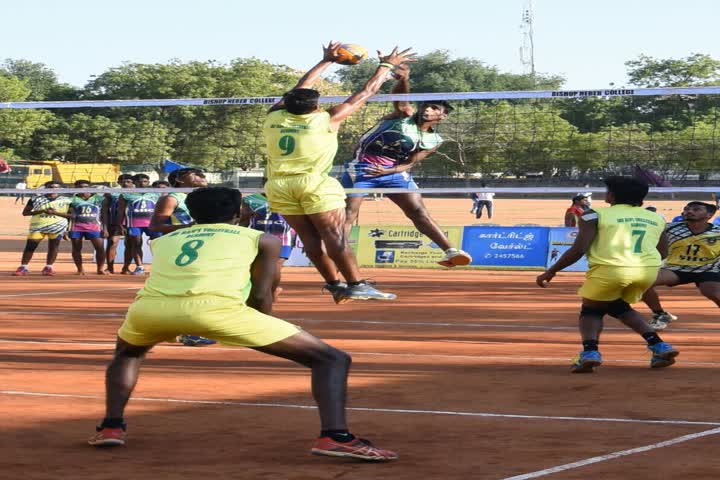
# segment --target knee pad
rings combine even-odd
[[[605,308],[592,308],[583,306],[580,312],[580,316],[587,315],[599,316],[602,317],[608,314],[608,310],[605,306]]]
[[[626,301],[619,299],[612,302],[608,305],[608,314],[615,318],[619,318],[622,315],[628,312],[633,311],[633,309]]]

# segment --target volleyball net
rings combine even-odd
[[[340,176],[343,163],[351,159],[359,137],[393,109],[393,101],[424,102],[447,100],[454,108],[450,116],[437,127],[444,141],[439,150],[412,169],[415,179],[423,188],[470,188],[489,181],[497,187],[572,187],[585,184],[596,185],[602,176],[633,173],[638,167],[675,187],[710,188],[720,177],[718,118],[720,102],[720,87],[691,88],[617,89],[562,91],[431,93],[374,96],[367,106],[344,122],[338,134],[339,146],[332,175]],[[76,101],[56,102],[0,102],[0,155],[12,166],[9,174],[0,174],[1,186],[11,188],[23,177],[31,177],[32,187],[49,174],[66,185],[83,172],[106,170],[99,183],[111,184],[112,164],[118,171],[162,173],[166,161],[203,168],[214,175],[213,182],[244,188],[259,188],[266,157],[262,128],[268,107],[280,98],[270,97]],[[345,97],[320,97],[326,107],[343,101]]]

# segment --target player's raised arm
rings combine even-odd
[[[388,72],[405,63],[411,62],[415,61],[415,54],[410,48],[400,51],[396,46],[389,55],[385,55],[378,51],[378,54],[380,62],[375,72],[372,76],[365,84],[361,90],[353,94],[344,102],[328,110],[331,117],[331,125],[334,129],[338,128],[340,123],[363,106],[371,96],[376,94],[388,78]]]
[[[391,93],[396,94],[405,94],[410,93],[410,85],[409,81],[410,69],[408,65],[402,64],[393,69],[393,75],[396,80],[392,88]],[[394,111],[386,116],[385,118],[399,118],[410,117],[416,112],[409,101],[394,101],[393,104]]]
[[[300,79],[293,89],[306,88],[312,88],[314,84],[326,69],[337,60],[340,46],[339,42],[330,41],[327,46],[323,46],[323,58],[304,75]],[[269,112],[284,108],[284,98],[269,108]]]

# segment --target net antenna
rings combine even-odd
[[[533,4],[533,0],[524,0],[523,5],[521,23],[520,28],[522,36],[520,51],[520,59],[524,73],[529,74],[534,78],[536,73],[535,69],[534,52],[533,23],[534,19]]]

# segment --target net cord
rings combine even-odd
[[[368,102],[383,102],[400,101],[417,102],[437,100],[459,101],[472,100],[498,100],[551,98],[552,99],[570,99],[588,97],[629,97],[683,95],[711,95],[720,94],[720,86],[710,86],[706,87],[676,87],[625,89],[566,90],[467,92],[424,93],[406,94],[382,94],[371,97]],[[267,97],[205,98],[167,99],[90,100],[76,101],[0,102],[0,109],[40,109],[130,107],[200,106],[249,105],[265,104],[270,106],[280,100],[279,96]],[[321,103],[340,103],[346,100],[349,96],[324,96],[319,98]]]

